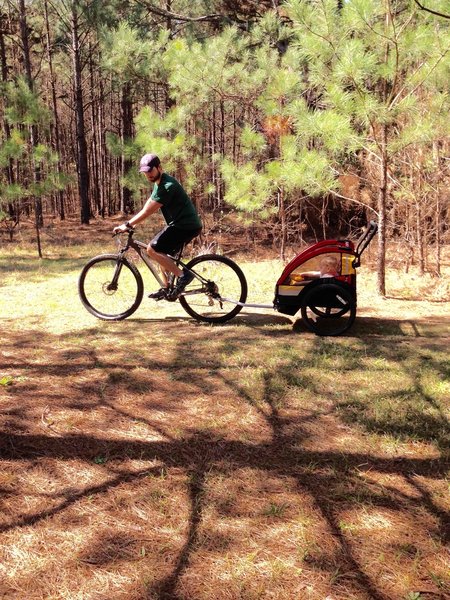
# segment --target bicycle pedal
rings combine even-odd
[[[170,302],[174,302],[177,300],[178,300],[180,294],[174,290],[165,295],[165,299]]]

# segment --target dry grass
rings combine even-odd
[[[86,257],[111,248],[107,223],[98,243],[89,243],[93,233],[86,229],[51,230],[56,243],[45,250],[54,257],[37,262],[26,239],[18,246],[1,250],[0,263],[4,283],[1,296],[2,332],[0,384],[0,493],[0,597],[17,600],[114,600],[189,599],[436,600],[448,597],[448,483],[446,479],[448,439],[448,307],[443,302],[393,298],[381,301],[374,292],[374,276],[363,264],[359,282],[359,317],[347,338],[320,339],[304,331],[302,324],[268,311],[246,311],[225,327],[195,324],[177,304],[166,306],[147,300],[130,320],[119,323],[101,323],[83,310],[76,296],[76,277]],[[250,302],[270,302],[280,265],[275,259],[257,265],[242,263],[250,283]]]

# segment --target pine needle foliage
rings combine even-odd
[[[104,65],[117,75],[120,82],[154,79],[164,84],[165,106],[141,108],[134,122],[136,134],[132,142],[110,138],[110,148],[118,155],[135,161],[141,153],[151,150],[163,156],[166,168],[180,172],[188,188],[194,191],[199,202],[208,197],[209,206],[221,207],[222,200],[248,218],[268,219],[274,225],[286,223],[286,209],[300,216],[304,197],[322,207],[330,195],[342,196],[339,177],[349,171],[361,173],[367,201],[353,197],[359,210],[365,206],[378,214],[381,226],[379,253],[383,262],[385,233],[401,212],[401,198],[409,197],[407,167],[410,151],[432,156],[440,142],[448,136],[449,24],[419,10],[413,0],[350,0],[340,3],[335,0],[289,0],[276,10],[266,10],[256,21],[218,27],[205,36],[194,35],[194,25],[187,27],[183,36],[177,28],[145,31],[137,22],[122,23],[104,35]],[[141,185],[135,171],[124,178],[123,183],[136,191]],[[431,176],[436,186],[436,168]]]
[[[433,143],[447,135],[441,116],[449,112],[448,89],[450,38],[448,24],[418,13],[414,3],[401,0],[386,0],[382,3],[371,0],[350,0],[340,5],[330,0],[303,2],[299,0],[291,0],[285,5],[295,32],[295,44],[303,63],[309,85],[314,91],[316,101],[311,119],[303,118],[306,132],[309,125],[316,130],[316,136],[332,154],[342,149],[355,155],[367,164],[373,163],[371,185],[378,198],[377,207],[380,223],[379,250],[379,292],[384,293],[384,270],[386,230],[388,225],[387,212],[391,199],[405,196],[395,192],[405,184],[395,177],[396,170],[402,172],[405,157],[401,154],[411,147],[416,147],[421,154],[433,152]],[[308,114],[312,108],[299,105],[299,114]]]
[[[19,77],[16,81],[3,84],[0,88],[0,98],[4,108],[4,118],[9,127],[0,131],[0,221],[14,217],[18,220],[19,202],[30,197],[39,198],[56,190],[63,190],[69,181],[67,176],[56,171],[55,166],[58,160],[57,154],[46,144],[38,143],[33,146],[30,142],[30,127],[34,126],[44,132],[50,125],[50,113],[40,100],[37,94],[31,90],[25,79]],[[13,164],[19,177],[16,182],[8,175]],[[40,176],[38,180],[34,180],[29,176],[37,165]],[[22,207],[26,206],[21,202]]]

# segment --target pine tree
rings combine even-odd
[[[63,189],[67,182],[65,177],[54,169],[59,157],[47,146],[41,143],[37,144],[33,141],[31,133],[32,129],[44,131],[49,128],[50,114],[42,104],[36,94],[31,91],[27,81],[20,77],[16,83],[10,82],[2,85],[0,89],[1,101],[4,107],[4,115],[5,121],[8,125],[8,136],[2,132],[0,139],[0,219],[9,230],[12,240],[12,231],[20,216],[21,211],[27,208],[26,199],[35,206],[35,201],[58,189]],[[7,166],[13,164],[18,177],[12,181],[8,176]],[[35,165],[39,165],[39,179],[30,176]],[[38,254],[42,258],[42,252],[38,237]]]
[[[102,67],[113,75],[115,88],[120,96],[121,117],[121,132],[114,140],[110,136],[111,144],[110,148],[114,148],[121,161],[121,179],[122,189],[120,207],[120,211],[125,214],[134,211],[134,203],[132,199],[132,189],[126,184],[126,175],[133,167],[133,159],[137,157],[132,153],[125,151],[125,147],[131,143],[135,132],[133,119],[135,99],[137,95],[137,91],[144,81],[159,81],[162,89],[166,91],[165,83],[166,79],[159,56],[163,51],[168,39],[168,31],[162,30],[157,37],[137,27],[133,27],[126,21],[121,21],[116,27],[103,31],[102,38]],[[119,137],[121,143],[117,144]]]
[[[445,112],[444,105],[448,105],[445,89],[443,72],[448,70],[445,59],[449,51],[449,32],[447,24],[437,23],[433,17],[418,15],[414,5],[403,0],[385,0],[381,3],[370,0],[351,0],[339,6],[332,0],[304,2],[292,0],[287,5],[288,13],[293,22],[298,49],[302,56],[305,73],[310,87],[318,100],[315,110],[324,115],[330,112],[348,120],[358,140],[360,158],[375,165],[377,173],[374,183],[378,197],[377,206],[379,222],[378,251],[378,291],[385,295],[386,230],[388,223],[388,214],[393,198],[395,156],[410,143],[420,143],[429,150],[434,135],[432,122],[436,114],[422,121],[420,92],[430,86],[443,99],[438,110]],[[342,150],[348,149],[344,143]]]

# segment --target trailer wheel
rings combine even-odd
[[[349,287],[336,283],[321,283],[305,290],[302,300],[301,311],[302,319],[308,329],[314,333],[321,336],[332,336],[341,335],[353,325],[356,315],[356,300],[355,295]]]

